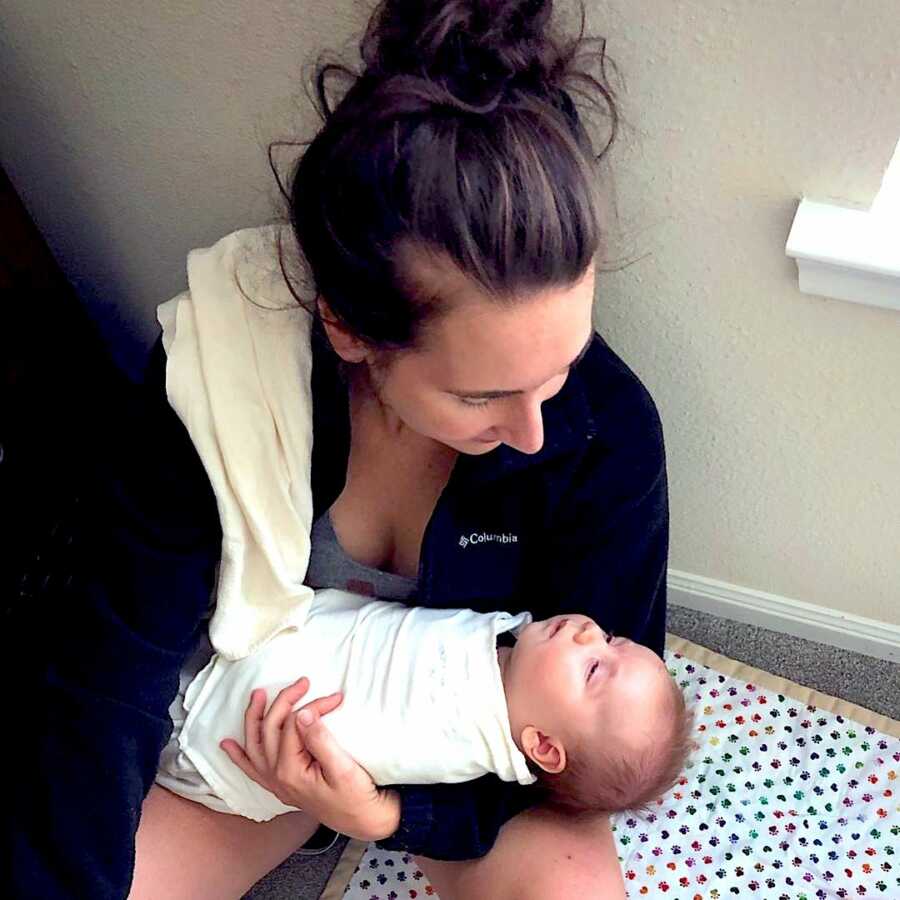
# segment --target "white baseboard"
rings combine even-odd
[[[668,597],[671,604],[751,625],[894,662],[900,662],[900,626],[843,612],[809,603],[739,586],[672,569],[668,569]]]

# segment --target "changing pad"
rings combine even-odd
[[[613,816],[612,825],[629,898],[664,897],[674,900],[724,900],[735,897],[768,900],[830,900],[853,897],[900,897],[900,798],[900,723],[729,659],[683,639],[667,637],[666,663],[695,711],[697,749],[681,782],[646,815]],[[323,895],[323,900],[399,900],[438,896],[409,854],[387,852],[351,840]]]

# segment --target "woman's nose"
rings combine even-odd
[[[505,436],[504,443],[523,453],[534,454],[540,450],[544,441],[544,431],[541,410],[541,403],[537,398],[523,397],[521,403],[514,406],[510,411],[508,419],[503,423],[502,432]]]

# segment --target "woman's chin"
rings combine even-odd
[[[502,442],[497,440],[484,441],[477,439],[473,439],[463,443],[461,442],[454,447],[461,452],[470,455],[484,455],[494,450],[501,445]]]

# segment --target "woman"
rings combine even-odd
[[[313,493],[318,539],[378,586],[386,578],[418,605],[531,610],[538,618],[573,609],[592,616],[601,626],[663,652],[668,524],[664,452],[657,410],[636,377],[591,330],[595,255],[601,249],[594,152],[565,87],[578,81],[598,91],[615,123],[615,106],[606,85],[576,70],[575,44],[559,44],[548,35],[549,0],[385,0],[374,14],[362,46],[366,69],[330,113],[318,82],[327,122],[297,164],[291,191],[291,225],[317,291],[313,350]],[[318,825],[415,853],[442,898],[616,897],[625,895],[607,822],[570,822],[549,810],[529,809],[529,791],[488,777],[464,785],[379,788],[327,735],[328,702],[316,703],[301,717],[287,712],[305,691],[302,681],[282,695],[264,718],[257,702],[247,709],[247,747],[227,746],[233,761],[299,811],[262,824],[210,811],[153,786],[143,802],[131,897],[238,897],[312,835]],[[117,896],[131,859],[99,852],[101,832],[131,834],[167,730],[166,709],[203,617],[213,579],[219,540],[214,500],[192,448],[162,399],[162,356],[156,348],[156,384],[134,426],[156,432],[152,447],[136,436],[111,484],[108,572],[87,592],[93,606],[77,623],[120,649],[115,658],[96,650],[95,675],[62,658],[55,681],[117,705],[106,717],[82,702],[109,771],[121,772],[80,851],[94,862],[88,896]],[[98,764],[71,755],[62,774],[85,786]],[[345,568],[326,563],[317,568],[318,586],[347,586]]]

